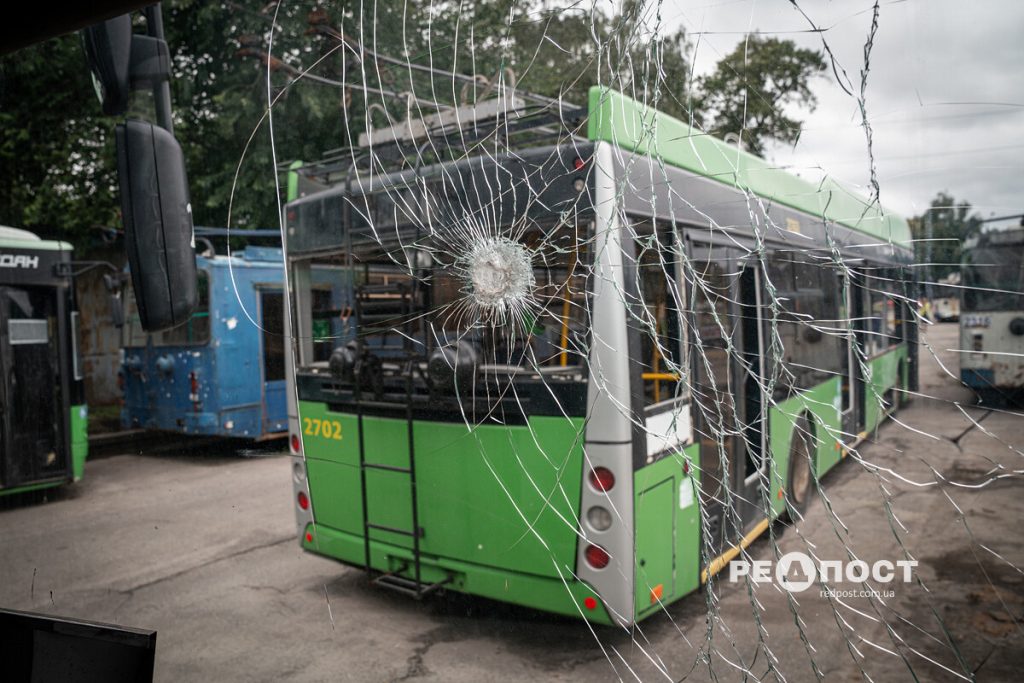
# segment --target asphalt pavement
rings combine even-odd
[[[730,583],[723,573],[712,589],[686,597],[630,632],[589,628],[582,622],[452,593],[420,602],[370,586],[361,572],[300,551],[295,534],[288,458],[264,450],[116,456],[88,462],[84,481],[46,497],[0,511],[0,605],[158,630],[156,680],[492,681],[739,680],[743,667],[768,680],[946,680],[1018,680],[1024,667],[1024,494],[1021,480],[1024,416],[1013,411],[978,407],[956,379],[956,324],[930,328],[922,348],[921,394],[826,477],[804,520],[792,527],[778,523],[748,549],[748,561],[772,560],[796,550],[824,560],[917,561],[911,580],[886,583],[882,597],[857,596],[854,583],[838,587],[852,590],[823,596],[818,587],[794,594],[774,584]]]

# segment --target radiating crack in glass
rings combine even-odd
[[[488,516],[507,532],[497,557],[484,548],[490,538],[471,522],[427,551],[435,568],[479,561],[514,578],[532,574],[562,585],[565,610],[582,617],[617,679],[824,679],[839,666],[872,681],[905,670],[914,678],[974,679],[980,664],[961,651],[963,628],[951,625],[925,571],[891,595],[876,576],[820,578],[809,594],[745,573],[732,582],[729,561],[782,563],[789,552],[802,551],[816,564],[865,562],[860,556],[912,565],[922,558],[899,498],[936,488],[943,513],[964,530],[974,563],[1015,631],[1023,630],[1004,581],[994,579],[988,560],[1024,576],[1011,555],[976,537],[956,494],[979,495],[1024,474],[1023,468],[990,459],[979,480],[942,469],[923,443],[954,447],[968,432],[1001,443],[1014,463],[1021,454],[963,403],[913,389],[907,373],[932,362],[952,379],[958,375],[915,330],[933,324],[917,310],[922,271],[911,261],[912,242],[893,237],[894,216],[883,210],[866,103],[873,45],[885,27],[875,1],[856,88],[811,9],[790,2],[820,38],[837,86],[855,101],[865,135],[871,190],[851,216],[849,192],[830,180],[768,192],[756,173],[773,174],[736,145],[718,144],[691,66],[697,48],[671,26],[669,5],[639,0],[617,6],[581,3],[373,3],[347,7],[316,3],[303,49],[287,53],[286,81],[266,63],[267,112],[253,133],[275,135],[273,113],[291,88],[326,88],[335,95],[346,139],[323,141],[324,158],[294,172],[299,188],[281,213],[299,413],[317,401],[338,414],[357,414],[361,429],[383,415],[408,427],[418,463],[444,468],[465,487],[440,493],[420,481],[419,506]],[[955,441],[917,426],[899,411],[909,400],[953,404],[967,426]],[[845,486],[858,477],[873,481],[884,522],[869,530],[857,525],[863,514],[843,499]],[[752,85],[756,78],[722,62],[745,85],[737,141],[766,132],[749,126],[748,103],[783,107]],[[311,481],[315,528],[345,527]],[[896,555],[879,558],[861,534],[887,535]],[[672,549],[647,540],[667,515]],[[680,607],[704,595],[704,628]],[[786,628],[769,605],[786,610],[800,645],[791,648]],[[655,511],[657,483],[671,481],[668,507]],[[615,488],[592,483],[591,473],[605,467],[615,476]],[[472,487],[490,492],[489,509],[473,509]],[[433,448],[428,430],[444,431],[449,450]],[[288,167],[289,150],[274,149],[275,172]],[[539,607],[528,591],[505,599]],[[652,566],[667,552],[670,569],[662,576]],[[387,568],[409,577],[411,559]],[[508,558],[518,552],[536,563],[525,567]],[[587,554],[591,543],[609,552],[595,560]],[[851,598],[834,589],[852,585],[863,593]],[[839,664],[834,635],[850,659]],[[655,111],[666,111],[687,125],[669,123]],[[423,544],[444,533],[427,527]],[[876,432],[910,440],[875,440]],[[815,195],[812,210],[800,193]]]

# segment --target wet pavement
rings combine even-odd
[[[749,549],[749,560],[770,560],[796,550],[827,560],[916,560],[912,581],[885,584],[894,594],[871,600],[860,596],[822,595],[818,586],[793,594],[772,584],[729,583],[723,573],[710,595],[704,591],[683,599],[629,633],[611,629],[590,630],[583,623],[470,597],[449,595],[418,602],[368,585],[362,572],[301,552],[295,537],[288,458],[266,451],[112,456],[88,463],[84,481],[41,500],[0,510],[0,605],[158,630],[156,677],[160,680],[484,681],[740,679],[739,665],[772,679],[772,668],[787,680],[913,680],[964,680],[974,671],[980,680],[1015,680],[1024,666],[1024,550],[1022,482],[1013,472],[1021,468],[1024,417],[1011,411],[978,408],[956,380],[956,324],[929,329],[926,341],[942,363],[922,349],[921,395],[825,478],[803,521],[794,526],[776,525]],[[707,622],[709,604],[716,614],[709,641]]]

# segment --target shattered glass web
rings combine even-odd
[[[395,220],[380,221],[381,209],[357,198],[396,167],[386,152],[359,147],[354,137],[334,145],[343,149],[335,158],[357,168],[349,210],[366,224],[372,239],[359,247],[414,288],[428,287],[445,295],[429,309],[394,321],[389,330],[418,347],[455,349],[441,360],[458,367],[461,354],[469,354],[477,376],[467,385],[456,371],[449,374],[469,432],[484,423],[516,421],[518,381],[523,375],[538,378],[543,385],[587,370],[586,358],[605,341],[592,334],[591,292],[607,274],[594,268],[600,250],[610,248],[605,227],[583,210],[585,199],[547,215],[501,215],[502,196],[525,188],[515,179],[492,171],[472,213],[459,198],[481,186],[467,187],[458,173],[442,172],[440,182],[413,192],[386,189]],[[837,284],[840,316],[823,319],[794,306],[792,287],[776,281],[765,239],[791,229],[773,222],[767,201],[743,190],[754,246],[732,240],[741,262],[754,265],[762,277],[757,306],[766,324],[756,326],[765,361],[744,353],[736,335],[744,304],[734,298],[741,274],[694,257],[678,229],[615,215],[635,249],[622,255],[636,279],[616,292],[646,352],[643,362],[658,376],[655,400],[671,400],[700,412],[695,439],[718,445],[718,458],[701,463],[708,471],[729,472],[725,442],[734,438],[756,453],[755,430],[733,418],[743,412],[730,381],[755,381],[761,415],[781,407],[775,398],[778,388],[799,386],[801,373],[835,374],[833,358],[817,365],[792,361],[787,352],[798,338],[833,340],[834,348],[845,349],[861,324],[844,303],[855,286],[877,293],[885,306],[917,319],[916,295],[910,284],[922,276],[913,266],[876,272],[839,250],[826,223],[827,249],[793,250],[792,266],[811,264]],[[913,676],[971,680],[977,664],[968,663],[943,615],[942,602],[919,572],[909,588],[917,607],[873,593],[854,599],[829,595],[818,601],[749,579],[729,584],[721,573],[700,586],[707,618],[702,643],[687,637],[679,623],[680,603],[662,609],[678,636],[647,638],[647,621],[629,627],[626,642],[606,630],[590,629],[616,678],[623,680],[691,678],[801,680],[841,669],[869,680],[893,668],[878,661],[896,660]],[[586,139],[581,121],[559,116],[584,102],[529,96],[530,77],[539,65],[457,74],[430,67],[431,57],[452,47],[430,43],[430,27],[422,28],[429,45],[427,60],[380,54],[374,21],[379,5],[368,5],[355,35],[338,36],[337,44],[286,84],[267,71],[268,110],[253,136],[267,123],[273,142],[273,110],[289,87],[337,86],[348,118],[400,131],[414,120],[447,111],[459,117],[489,101],[505,114],[497,128],[481,133],[456,121],[454,136],[422,138],[407,156],[404,169],[515,154],[516,133],[507,124],[525,113],[554,115],[556,122],[542,128],[546,143],[566,154]],[[974,535],[953,494],[964,488],[979,492],[1022,471],[996,462],[978,478],[948,476],[908,449],[904,465],[878,464],[855,447],[858,434],[801,423],[805,457],[822,443],[847,445],[850,459],[839,468],[863,468],[874,481],[888,523],[869,532],[890,535],[904,560],[914,559],[913,529],[904,526],[893,500],[906,490],[938,488],[948,505],[942,513],[970,536],[972,558],[1018,631],[1021,623],[985,570],[994,566],[1024,575],[1020,568]],[[600,85],[619,90],[653,109],[679,94],[664,80],[658,44],[665,31],[659,2],[630,5],[635,20],[609,35],[593,34],[592,51]],[[798,507],[785,497],[794,525],[769,525],[761,544],[741,549],[740,558],[778,559],[794,548],[818,559],[858,559],[857,537],[839,510],[850,508],[831,498],[829,480],[810,483],[823,504],[814,508],[834,537],[805,537]],[[753,470],[763,482],[758,497],[745,499],[731,486],[701,487],[702,566],[707,566],[724,547],[740,543],[744,525],[737,512],[744,503],[768,511],[771,480],[786,476],[769,463]],[[881,190],[874,165],[867,103],[871,50],[879,25],[880,3],[876,2],[856,79],[833,55],[824,30],[820,36],[838,86],[860,110],[870,165],[869,201],[877,203]],[[770,609],[787,609],[804,651],[804,660],[781,659],[773,649],[791,630],[774,637],[763,615]],[[731,238],[709,211],[672,192],[669,211],[699,213],[712,233]],[[473,35],[470,25],[458,39],[471,47],[470,55],[501,49],[501,42]],[[996,411],[979,412],[957,404],[971,431],[1002,441],[980,422]],[[608,397],[618,394],[599,369],[591,368],[589,392]],[[853,346],[853,361],[867,377],[874,340]],[[341,81],[317,73],[322,61],[339,56],[346,64]],[[925,339],[921,348],[921,365],[931,359],[953,378],[956,372]],[[941,440],[894,414],[893,421],[920,443]],[[717,502],[728,518],[719,522],[724,538],[711,538],[708,511]],[[673,338],[659,309],[669,306],[681,313],[681,328]],[[613,193],[618,199],[635,192],[628,179],[618,177]],[[748,610],[722,609],[729,596],[745,595]],[[643,430],[646,422],[627,405],[616,405],[625,417]],[[901,391],[866,398],[892,405],[905,399]],[[819,31],[812,11],[793,3],[812,30]],[[400,221],[417,227],[415,240],[396,230]],[[449,4],[432,7],[433,16],[466,9]],[[731,379],[715,372],[731,362],[740,371]],[[536,494],[570,499],[574,493],[557,489]],[[587,536],[576,519],[563,519],[576,535]],[[524,533],[538,535],[529,516],[523,515]],[[551,558],[567,582],[573,570]],[[628,155],[614,148],[621,168],[630,166]],[[645,132],[656,156],[659,142],[652,130]],[[595,183],[590,157],[583,159],[588,180]],[[669,183],[667,168],[654,164],[663,176],[649,181]],[[544,453],[555,468],[566,454]],[[882,588],[866,580],[855,587],[869,591]],[[478,411],[477,392],[492,409]],[[541,342],[542,329],[561,333]],[[288,150],[275,150],[275,161],[288,158]],[[1024,455],[1013,444],[1002,442],[1016,456]],[[884,335],[884,318],[873,335]],[[491,458],[480,441],[480,458]],[[549,2],[549,11],[566,11]]]

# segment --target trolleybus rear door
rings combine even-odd
[[[760,280],[755,266],[742,267],[739,250],[699,245],[693,247],[692,301],[694,309],[694,391],[696,434],[700,441],[702,503],[709,551],[715,556],[737,542],[759,509],[760,455],[763,451],[759,393],[748,387],[758,387],[761,368],[757,299]],[[748,461],[754,465],[754,477],[748,473]],[[743,367],[750,367],[754,375],[744,371]],[[744,325],[744,316],[754,317]],[[747,441],[755,445],[748,452]]]
[[[850,321],[850,333],[846,334],[843,349],[844,357],[842,365],[841,395],[842,429],[847,441],[852,441],[863,428],[864,422],[862,357],[858,348],[863,349],[863,318],[862,289],[855,284],[854,278],[840,282],[844,293],[841,299],[840,326],[846,321]]]
[[[63,420],[60,386],[62,381],[59,370],[61,359],[58,342],[57,303],[54,291],[49,289],[0,287],[0,394],[2,398],[2,452],[0,456],[0,474],[3,486],[8,487],[60,478],[66,475],[68,467],[67,456],[61,440]]]
[[[847,430],[848,434],[847,439],[853,441],[866,427],[866,402],[867,390],[864,371],[867,363],[868,349],[867,337],[868,331],[868,322],[865,317],[870,315],[870,308],[867,304],[868,293],[865,287],[865,273],[861,270],[857,270],[850,288],[851,306],[854,333],[851,341],[852,351],[852,360],[851,377],[855,410],[851,428]]]
[[[261,287],[257,290],[259,294],[260,326],[261,330],[263,411],[261,429],[263,434],[280,431],[287,428],[285,373],[284,304],[282,289]]]

